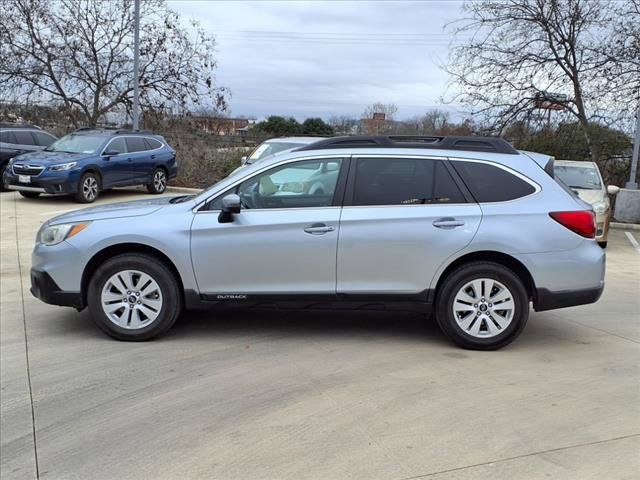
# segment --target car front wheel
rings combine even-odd
[[[88,172],[83,174],[78,185],[78,190],[75,197],[78,202],[83,203],[92,203],[97,199],[100,191],[100,184],[99,177],[95,174],[91,172]]]
[[[7,189],[7,185],[5,177],[5,173],[7,165],[6,161],[5,163],[0,164],[0,191],[6,191]]]
[[[166,189],[167,185],[167,175],[164,169],[158,167],[154,172],[153,177],[151,183],[147,185],[147,189],[149,193],[155,194],[159,194],[163,193]]]
[[[122,254],[109,259],[98,268],[90,280],[87,295],[88,307],[93,321],[106,333],[119,340],[136,341],[148,340],[163,333],[171,327],[180,315],[182,307],[181,296],[175,276],[159,259],[145,254]]]
[[[491,262],[474,262],[459,268],[446,277],[440,289],[436,302],[436,319],[444,333],[457,344],[465,348],[483,350],[493,350],[503,347],[515,340],[525,326],[529,312],[529,299],[525,288],[520,278],[509,269],[499,264]]]

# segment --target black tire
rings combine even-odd
[[[604,249],[606,249],[608,244],[608,242],[606,241],[600,241],[602,242],[598,242],[599,246]]]
[[[152,179],[151,183],[147,184],[147,189],[149,193],[154,194],[161,194],[165,192],[167,185],[167,175],[166,171],[162,168],[156,168],[153,173]]]
[[[34,199],[32,198],[37,198],[40,194],[40,192],[23,191],[19,191],[20,195],[24,197],[25,198]]]
[[[4,175],[6,170],[7,164],[7,162],[0,164],[0,191],[8,191],[7,186]]]
[[[182,298],[179,286],[178,280],[169,268],[158,258],[144,254],[133,253],[118,255],[106,261],[95,271],[88,285],[87,298],[88,308],[92,319],[100,329],[112,337],[124,341],[146,341],[158,336],[167,331],[176,321],[182,310]],[[137,329],[124,328],[110,320],[102,307],[102,293],[103,289],[111,277],[119,272],[128,270],[140,271],[150,277],[158,284],[162,297],[162,304],[157,317],[150,323]],[[122,307],[126,310],[127,306]]]
[[[101,190],[101,186],[100,177],[96,174],[92,172],[85,172],[80,179],[75,196],[76,201],[80,203],[92,203],[98,198]]]
[[[436,319],[443,332],[454,342],[463,348],[479,350],[494,350],[504,347],[517,338],[525,326],[529,315],[529,299],[525,287],[519,277],[511,270],[497,263],[486,261],[478,261],[460,267],[447,276],[439,289],[436,301]],[[510,291],[515,308],[511,322],[505,327],[503,331],[492,337],[484,338],[474,336],[467,332],[459,325],[453,310],[454,301],[459,291],[470,281],[483,278],[498,281]],[[486,324],[480,323],[480,327],[487,331]],[[472,312],[469,318],[473,318],[476,314]],[[497,329],[497,324],[493,323],[492,327]],[[483,306],[478,303],[470,306],[478,305]]]

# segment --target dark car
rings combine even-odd
[[[150,193],[159,194],[165,191],[168,180],[176,176],[178,170],[175,150],[168,145],[163,137],[149,132],[137,131],[80,129],[58,140],[42,151],[25,154],[14,158],[5,172],[6,188],[19,191],[24,197],[33,198],[42,193],[57,194],[72,194],[80,203],[91,203],[97,198],[101,190],[119,186],[146,185]]]
[[[58,138],[35,126],[22,124],[4,123],[0,123],[0,179],[4,178],[4,173],[10,159],[20,154],[30,152],[42,150],[52,144]],[[0,189],[5,191],[4,182],[0,182]]]

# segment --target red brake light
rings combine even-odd
[[[582,211],[553,212],[549,213],[550,217],[568,229],[586,238],[595,238],[596,227],[595,222],[595,216],[593,211],[585,210]]]

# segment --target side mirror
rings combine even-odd
[[[120,154],[120,152],[116,150],[107,150],[102,153],[102,156],[107,158],[108,159],[113,156],[116,156]]]
[[[233,214],[239,214],[241,210],[241,201],[240,197],[236,194],[230,194],[222,198],[222,206],[221,211],[218,217],[219,223],[229,223],[233,222]]]
[[[246,165],[247,161],[248,161],[248,157],[247,156],[243,156],[240,161],[241,163],[241,165]]]
[[[611,195],[616,195],[619,193],[620,189],[620,187],[614,185],[610,185],[608,186],[607,187],[607,193]]]

